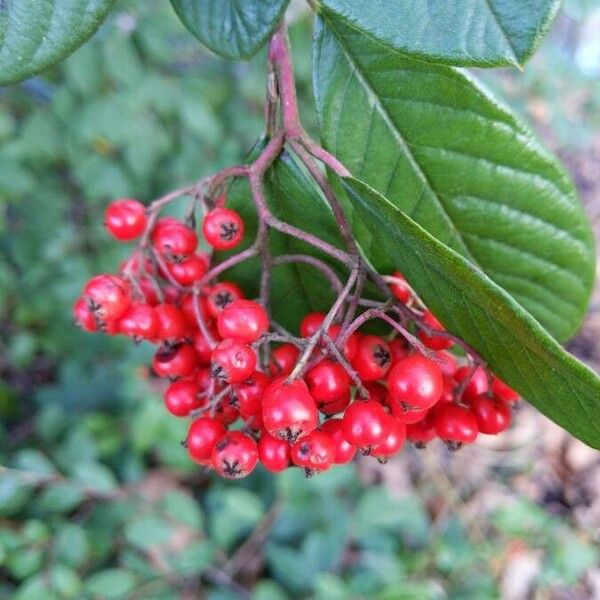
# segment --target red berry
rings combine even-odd
[[[467,400],[469,400],[487,392],[489,388],[489,381],[485,370],[481,367],[477,367],[473,373],[473,374],[463,393],[463,397]],[[459,383],[463,382],[466,378],[470,376],[472,372],[472,368],[466,365],[458,368],[454,375],[454,379]]]
[[[372,335],[364,335],[359,338],[357,350],[353,360],[352,365],[362,380],[366,382],[378,380],[383,378],[390,368],[391,364],[391,354],[388,345],[382,338]]]
[[[121,277],[108,274],[102,274],[94,277],[87,282],[83,290],[83,296],[87,303],[89,309],[98,320],[105,321],[115,320],[122,316],[130,305],[130,295],[128,287],[126,283]]]
[[[384,441],[372,447],[370,454],[378,459],[382,463],[387,461],[392,456],[401,450],[406,437],[406,425],[391,417],[391,427]]]
[[[267,433],[263,433],[258,443],[258,451],[259,459],[265,469],[271,472],[280,472],[288,468],[291,460],[290,453],[290,446],[286,441],[276,438]]]
[[[369,451],[371,447],[384,442],[391,428],[391,417],[385,410],[382,405],[377,402],[372,400],[366,401],[355,401],[347,408],[342,419],[343,430],[346,440],[356,447],[365,451]]]
[[[116,239],[120,241],[130,241],[140,236],[143,232],[147,223],[147,219],[145,207],[139,201],[131,199],[120,199],[110,203],[106,209],[104,221],[105,226],[111,235]]]
[[[252,375],[237,387],[235,391],[236,402],[242,417],[246,417],[255,415],[261,412],[262,404],[262,400],[265,393],[271,382],[268,376],[259,371],[255,371]]]
[[[450,402],[454,400],[455,394],[456,389],[458,384],[451,376],[443,375],[444,387],[442,395],[439,402]]]
[[[159,348],[154,357],[152,362],[152,366],[156,374],[160,377],[167,377],[172,379],[188,377],[193,374],[198,364],[198,359],[195,351],[191,345],[184,343],[174,346],[164,345]]]
[[[217,326],[220,336],[224,339],[230,337],[235,337],[247,343],[253,342],[259,339],[261,335],[267,331],[269,327],[269,321],[268,316],[264,308],[259,304],[250,300],[240,299],[235,301],[222,311],[219,315],[217,321]]]
[[[325,313],[319,312],[314,312],[306,315],[301,321],[299,330],[301,337],[310,337],[316,332],[323,322],[326,316]]]
[[[223,424],[218,420],[208,417],[201,417],[192,422],[188,432],[186,443],[189,456],[195,461],[201,464],[205,464],[210,463],[213,451],[218,441],[226,434],[226,430]]]
[[[427,416],[429,408],[413,408],[393,400],[388,394],[386,401],[386,405],[388,405],[391,410],[393,417],[400,422],[409,425],[421,421]]]
[[[199,385],[195,382],[187,380],[179,380],[170,384],[164,394],[164,402],[168,411],[175,416],[184,417],[189,415],[191,411],[202,406],[203,402],[199,397],[200,391]]]
[[[346,340],[342,349],[342,352],[348,361],[352,361],[355,357],[358,346],[359,337],[357,333],[352,333]],[[341,330],[341,326],[337,324],[334,324],[329,327],[328,332],[329,337],[335,342],[338,338]]]
[[[203,223],[203,234],[207,243],[216,250],[229,250],[239,245],[243,238],[244,234],[244,224],[240,215],[236,211],[223,207],[212,209],[205,217]]]
[[[392,369],[388,377],[388,389],[392,400],[406,406],[414,408],[429,408],[438,402],[443,392],[443,378],[441,369],[434,361],[424,356],[416,354],[407,357],[398,362]]]
[[[443,374],[448,376],[453,377],[458,367],[456,357],[451,353],[445,350],[443,350],[436,353],[436,355],[440,360],[438,363],[441,369]]]
[[[390,289],[395,297],[402,303],[405,304],[409,301],[412,295],[411,289],[402,273],[396,270],[393,274],[395,281],[390,284]]]
[[[244,298],[244,295],[240,287],[236,284],[232,282],[219,282],[210,288],[207,294],[206,299],[207,307],[209,315],[214,318],[217,318],[222,311],[224,309],[236,300]]]
[[[173,342],[181,340],[185,336],[189,329],[184,315],[181,310],[170,304],[160,304],[155,307],[155,312],[157,316],[159,325],[156,337],[159,340]]]
[[[198,244],[198,240],[195,232],[191,229],[173,217],[163,217],[158,221],[153,230],[152,235],[152,241],[156,250],[169,261],[179,262],[192,255],[195,251]]]
[[[98,323],[93,313],[90,309],[87,302],[84,298],[78,298],[75,302],[72,309],[73,316],[77,325],[85,331],[90,332],[99,331]]]
[[[379,383],[375,382],[367,382],[364,387],[366,388],[369,394],[369,399],[379,402],[381,404],[386,404],[387,389]]]
[[[297,466],[304,467],[307,476],[310,476],[316,472],[321,472],[330,468],[334,463],[336,455],[336,451],[334,443],[328,434],[319,430],[314,430],[306,436],[292,445],[290,453],[292,461]]]
[[[506,430],[510,426],[511,420],[511,411],[509,405],[502,400],[491,398],[485,395],[480,395],[469,401],[470,408],[477,421],[478,428],[480,433],[494,435]]]
[[[434,334],[428,336],[423,330],[419,330],[418,336],[424,345],[434,350],[441,350],[449,348],[453,345],[453,341],[446,337]],[[434,315],[428,309],[422,316],[423,322],[431,328],[440,331],[445,331],[444,327]]]
[[[258,435],[263,435],[267,434],[262,418],[262,413],[258,413],[251,416],[242,416],[243,419],[247,428],[254,432]]]
[[[445,403],[437,407],[435,412],[434,421],[436,433],[441,439],[445,441],[450,449],[456,449],[465,443],[472,443],[477,438],[478,432],[478,428],[477,421],[474,414],[469,409],[453,403]]]
[[[314,367],[306,374],[305,379],[311,395],[317,404],[333,402],[344,398],[348,396],[350,391],[350,380],[344,368],[338,363],[331,360],[323,360]]]
[[[391,363],[393,367],[396,363],[400,360],[406,357],[410,354],[403,340],[399,338],[388,340],[387,344],[390,351],[391,357]]]
[[[335,447],[335,456],[334,460],[335,464],[346,464],[353,460],[357,450],[356,447],[349,443],[344,437],[342,420],[337,418],[327,420],[321,425],[321,430],[329,435]]]
[[[318,413],[316,405],[304,381],[298,380],[287,383],[284,378],[279,378],[271,383],[263,398],[262,413],[264,425],[268,432],[275,437],[292,443],[308,434],[316,428],[318,421]]]
[[[252,375],[255,369],[257,360],[256,353],[241,340],[234,338],[228,338],[219,343],[212,352],[211,357],[211,376],[220,381],[232,384],[241,383]]]
[[[271,376],[287,376],[292,372],[300,356],[300,350],[292,344],[288,343],[283,343],[272,352],[268,370]]]
[[[204,365],[210,364],[213,348],[204,335],[200,330],[199,330],[194,333],[192,340],[193,344],[198,356],[199,362]],[[209,332],[215,337],[217,337],[217,333],[212,326],[208,326]]]
[[[500,379],[496,376],[493,376],[492,383],[492,391],[496,397],[500,399],[510,403],[515,402],[520,398],[519,394]]]
[[[407,439],[413,443],[414,443],[417,448],[424,448],[426,444],[435,438],[436,434],[434,420],[435,411],[430,411],[425,418],[416,423],[408,424],[406,428]]]
[[[227,433],[218,441],[214,447],[212,455],[212,463],[215,471],[225,478],[234,479],[245,477],[253,471],[258,461],[258,454],[257,445],[253,438],[239,431],[232,431]]]
[[[154,308],[146,304],[135,303],[130,305],[124,314],[119,320],[118,325],[120,333],[138,339],[152,339],[156,338],[159,328],[159,320]]]
[[[235,422],[240,416],[238,411],[226,398],[219,401],[216,405],[214,411],[214,417],[220,421],[226,426],[227,426]]]
[[[170,263],[168,265],[168,269],[173,279],[183,286],[189,286],[200,280],[207,273],[206,260],[202,255],[194,254],[178,262]]]
[[[189,326],[193,328],[198,328],[198,321],[196,317],[196,300],[193,294],[186,294],[181,299],[179,303],[180,309],[183,313]],[[197,299],[199,312],[206,322],[210,320],[206,298],[200,295]]]

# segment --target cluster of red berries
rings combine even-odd
[[[190,458],[229,479],[248,475],[260,461],[268,471],[278,472],[297,465],[309,475],[352,460],[357,450],[384,462],[401,450],[406,438],[420,447],[438,436],[453,448],[473,442],[479,433],[496,434],[508,427],[511,416],[510,404],[518,399],[516,393],[481,367],[462,366],[449,350],[453,341],[442,335],[419,333],[420,339],[431,351],[430,357],[420,353],[400,339],[346,331],[334,322],[326,332],[330,339],[342,341],[338,361],[322,343],[304,365],[299,363],[303,346],[297,339],[269,349],[270,319],[263,305],[245,298],[242,290],[233,282],[211,280],[203,284],[210,267],[210,255],[198,251],[198,237],[193,228],[170,216],[153,221],[142,203],[126,198],[112,203],[106,211],[105,226],[116,240],[127,241],[142,237],[139,249],[122,266],[119,274],[102,274],[89,279],[74,306],[75,319],[84,330],[124,335],[158,344],[152,364],[155,375],[171,380],[164,393],[165,407],[176,417],[193,417],[185,443]],[[244,225],[238,213],[224,207],[224,199],[204,216],[202,228],[205,241],[216,251],[235,248],[243,239]],[[300,325],[300,337],[307,339],[324,329],[325,313],[306,314]],[[391,291],[404,304],[413,302],[416,296],[398,272],[392,278]],[[428,310],[421,317],[424,324],[440,333],[443,327]],[[259,349],[264,344],[269,350],[267,363],[259,362]]]

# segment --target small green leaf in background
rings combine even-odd
[[[561,342],[567,339],[578,329],[587,308],[595,276],[595,246],[591,228],[569,178],[559,163],[542,148],[529,130],[512,111],[498,102],[473,78],[453,68],[428,64],[400,55],[338,23],[320,21],[315,39],[314,66],[315,91],[321,124],[321,134],[326,147],[342,161],[352,174],[382,193],[432,235],[469,259],[512,296]],[[360,242],[380,273],[402,268],[402,262],[395,259],[380,242],[378,237],[359,230]]]
[[[114,568],[102,571],[98,571],[85,581],[84,586],[84,590],[91,598],[103,598],[106,600],[118,600],[127,596],[136,586],[136,577],[132,572],[125,569]]]
[[[4,2],[0,6],[0,86],[15,83],[49,67],[58,62],[72,52],[93,34],[104,20],[114,4],[115,0],[21,0]]]
[[[522,65],[533,53],[550,27],[560,5],[559,0],[455,0],[443,2],[438,0],[414,0],[410,2],[399,0],[370,0],[366,2],[354,0],[321,0],[324,14],[333,20],[339,20],[400,54],[411,55],[426,61],[448,64],[485,67]]]
[[[362,222],[402,269],[418,294],[448,328],[480,352],[493,371],[549,418],[590,446],[600,449],[600,379],[591,370],[569,354],[518,304],[482,272],[458,254],[434,238],[386,199],[364,183],[352,178],[336,179],[336,184]]]
[[[173,7],[187,28],[205,45],[218,55],[231,59],[249,58],[264,44],[288,5],[289,0],[171,0]]]

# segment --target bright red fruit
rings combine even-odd
[[[352,365],[362,380],[366,382],[382,379],[391,367],[391,354],[388,345],[382,338],[372,335],[364,335],[359,338],[356,353],[352,361]]]
[[[111,235],[116,239],[120,241],[130,241],[140,236],[143,232],[147,223],[146,209],[139,201],[131,199],[122,199],[111,202],[108,206],[105,213],[104,224]]]
[[[453,377],[458,367],[456,356],[446,350],[442,350],[436,353],[437,357],[441,360],[438,363],[441,369],[443,374],[449,376]]]
[[[186,343],[184,343],[174,346],[163,345],[159,348],[154,357],[152,362],[152,366],[156,374],[160,377],[167,377],[172,379],[188,377],[193,374],[198,364],[197,354],[192,346]]]
[[[179,380],[170,384],[164,394],[164,402],[168,411],[175,416],[184,417],[189,415],[191,411],[200,407],[203,403],[199,396],[201,390],[197,383],[189,380]]]
[[[193,294],[186,294],[181,299],[178,306],[184,315],[189,326],[193,328],[198,328],[198,321],[196,317],[196,301],[197,303],[199,312],[206,322],[210,320],[206,298],[203,296],[198,296],[195,298]]]
[[[316,428],[318,421],[318,411],[314,400],[310,394],[304,381],[298,380],[287,383],[284,378],[279,378],[271,383],[263,398],[262,409],[263,423],[268,432],[275,437],[292,443],[305,436]]]
[[[390,351],[391,359],[391,366],[395,365],[398,361],[404,358],[410,354],[409,350],[403,340],[399,338],[396,338],[391,340],[387,341],[388,347]]]
[[[118,324],[119,332],[124,335],[132,337],[139,340],[144,339],[150,340],[156,338],[159,330],[159,319],[154,308],[146,304],[136,303],[129,306],[129,307],[119,320]]]
[[[469,401],[470,408],[477,421],[478,428],[480,433],[495,435],[505,430],[510,426],[511,420],[511,411],[509,405],[502,400],[491,398],[486,395],[480,395]]]
[[[216,442],[212,454],[212,464],[216,472],[222,476],[229,479],[235,479],[245,477],[253,471],[258,461],[258,454],[257,445],[253,438],[239,431],[232,431],[227,433]]]
[[[323,360],[314,367],[306,374],[305,379],[311,395],[317,404],[333,402],[344,398],[348,396],[350,391],[350,380],[345,370],[339,363],[332,360]]]
[[[294,464],[304,468],[307,476],[310,476],[317,472],[321,472],[330,468],[334,463],[336,455],[336,451],[334,443],[328,434],[319,430],[314,430],[291,447],[290,455]]]
[[[417,423],[409,424],[406,427],[407,439],[416,445],[416,447],[421,449],[425,448],[426,444],[435,438],[436,434],[434,420],[435,408],[434,412],[430,412],[426,417]]]
[[[419,422],[427,416],[429,408],[411,408],[393,400],[388,394],[386,401],[386,405],[388,405],[394,418],[400,422],[407,425]]]
[[[258,451],[259,459],[265,469],[271,472],[280,472],[288,468],[291,460],[289,444],[285,441],[274,437],[267,433],[263,433],[258,443]]]
[[[232,282],[219,282],[212,286],[208,291],[206,298],[208,312],[212,318],[217,318],[222,311],[236,300],[244,298],[244,295],[240,287],[236,284]]]
[[[467,401],[488,391],[489,387],[489,381],[485,370],[481,367],[477,367],[472,376],[463,393],[463,396]],[[457,369],[454,375],[454,379],[459,383],[460,383],[471,374],[472,370],[470,366],[465,365]]]
[[[434,350],[441,350],[449,348],[453,345],[453,341],[443,336],[434,334],[428,336],[423,330],[419,330],[418,335],[424,345]],[[428,310],[426,310],[422,317],[423,322],[431,328],[440,331],[445,331],[443,326],[435,316]]]
[[[152,241],[156,250],[169,261],[177,262],[181,261],[190,256],[195,252],[198,244],[198,239],[196,233],[191,229],[173,217],[164,217],[159,219],[154,228],[152,234]]]
[[[301,321],[299,329],[301,337],[309,337],[315,333],[321,325],[326,317],[325,313],[319,312],[314,312],[306,315]]]
[[[390,430],[392,420],[381,404],[372,400],[362,401],[358,400],[349,405],[343,416],[342,423],[344,436],[349,443],[362,450],[369,451],[372,446],[383,443]]]
[[[268,376],[259,371],[255,371],[251,376],[238,386],[236,388],[235,393],[236,403],[242,416],[245,417],[255,415],[261,412],[262,403],[262,399],[271,382]]]
[[[204,365],[210,364],[212,352],[213,348],[204,335],[200,330],[197,330],[192,337],[192,342],[198,355],[199,362]],[[215,329],[212,325],[208,325],[208,329],[215,339],[218,335]]]
[[[184,315],[181,310],[170,304],[158,304],[154,309],[158,320],[158,331],[156,336],[157,340],[175,342],[180,340],[185,336],[189,329]]]
[[[392,282],[390,285],[390,289],[395,297],[402,303],[405,304],[408,302],[411,297],[412,293],[410,287],[407,282],[404,276],[399,271],[395,271],[392,275],[396,281]]]
[[[234,338],[228,338],[219,343],[212,352],[211,357],[211,376],[220,381],[232,384],[241,383],[253,374],[257,361],[256,353],[241,340]]]
[[[284,343],[271,352],[271,360],[268,370],[271,376],[286,376],[291,373],[299,358],[300,354],[300,350],[292,344],[288,343]]]
[[[220,336],[224,339],[230,337],[236,337],[244,342],[248,343],[258,340],[262,334],[268,330],[269,326],[269,321],[268,316],[264,308],[259,304],[253,301],[242,299],[238,299],[232,303],[219,314],[217,321],[217,326]]]
[[[236,211],[224,207],[220,207],[212,210],[206,214],[203,223],[203,234],[207,243],[216,250],[228,250],[234,248],[242,241],[244,233],[244,224],[242,218]]]
[[[353,460],[357,450],[356,447],[349,443],[344,436],[342,420],[337,418],[326,420],[321,426],[321,430],[329,435],[335,447],[335,456],[334,460],[335,464],[346,464]]]
[[[87,303],[90,312],[98,319],[102,321],[108,321],[117,319],[122,316],[130,305],[130,292],[125,280],[118,276],[109,274],[100,274],[90,279],[86,284],[83,290],[83,296]]]
[[[357,333],[352,333],[346,340],[342,349],[342,352],[348,361],[352,361],[356,354],[358,346],[359,337]],[[328,330],[328,334],[331,339],[335,342],[339,335],[341,330],[341,326],[337,324],[332,324]]]
[[[85,331],[90,332],[98,331],[98,324],[94,315],[88,306],[88,304],[84,298],[78,298],[73,305],[72,309],[72,313],[76,323],[79,327]]]
[[[202,255],[194,254],[178,262],[168,263],[168,269],[173,279],[183,286],[190,286],[201,279],[207,273],[206,260]]]
[[[438,402],[443,392],[444,384],[441,368],[432,360],[416,353],[401,360],[391,370],[388,377],[388,389],[392,400],[409,407],[422,409],[429,408]]]
[[[406,437],[406,425],[393,418],[390,418],[391,427],[384,441],[372,447],[370,454],[378,459],[382,463],[386,462],[389,458],[401,450]]]
[[[453,403],[445,403],[437,407],[435,411],[434,421],[436,433],[441,439],[445,441],[450,449],[458,449],[462,444],[474,442],[478,434],[478,427],[476,417],[469,409]]]
[[[186,445],[189,456],[195,461],[203,465],[210,464],[213,451],[217,442],[226,434],[226,430],[223,424],[218,420],[208,417],[201,417],[192,422],[189,429],[186,441]]]
[[[494,395],[500,399],[510,403],[515,402],[520,398],[519,394],[500,379],[496,376],[493,376],[492,383],[492,391]]]

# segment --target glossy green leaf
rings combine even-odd
[[[96,31],[107,15],[114,4],[115,0],[4,0],[0,5],[0,85],[11,84],[22,80],[55,64],[71,53],[91,36]]]
[[[293,157],[285,151],[266,175],[266,188],[270,208],[275,215],[286,222],[295,223],[333,245],[342,246],[341,239],[331,212],[315,185]],[[276,321],[293,331],[297,331],[300,320],[308,312],[327,309],[334,299],[332,288],[322,274],[313,267],[305,264],[297,263],[274,267],[270,286],[273,315]],[[256,234],[256,213],[246,183],[240,181],[229,197],[229,204],[241,213],[246,224],[245,245],[250,245]],[[270,250],[274,256],[289,254],[306,254],[320,258],[333,267],[324,255],[313,248],[291,237],[272,231],[270,235]],[[260,278],[260,263],[257,258],[229,271],[227,276],[239,282],[250,295],[257,295]]]
[[[559,7],[559,0],[452,0],[443,2],[439,0],[373,0],[366,2],[359,0],[321,0],[324,14],[329,18],[341,21],[399,53],[414,56],[426,61],[448,64],[488,67],[506,65],[521,65],[531,56],[550,27]]]
[[[277,24],[290,0],[171,0],[174,9],[190,32],[215,53],[225,58],[234,59],[249,58],[261,48]]]
[[[321,22],[315,40],[314,80],[324,144],[359,178],[385,195],[435,237],[462,254],[508,292],[560,341],[569,338],[579,326],[587,307],[595,273],[595,252],[592,232],[569,179],[558,162],[541,147],[527,127],[468,75],[455,69],[406,58],[341,25]],[[375,237],[370,247],[367,239],[360,239],[380,271],[402,268],[402,262],[395,263]]]
[[[590,446],[600,449],[600,379],[587,367],[565,352],[527,312],[478,268],[429,234],[414,221],[366,184],[349,177],[337,183],[359,218],[394,260],[402,264],[405,275],[419,295],[450,331],[458,335],[478,351],[498,375],[549,418]]]

